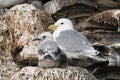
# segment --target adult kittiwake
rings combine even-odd
[[[100,54],[99,53],[98,51],[93,48],[91,44],[85,36],[81,33],[75,30],[71,21],[72,20],[70,20],[66,18],[62,18],[58,20],[55,24],[51,25],[47,28],[52,29],[54,30],[53,35],[54,42],[55,40],[58,46],[64,53],[67,57],[68,59],[72,59],[72,58],[76,59],[80,59],[91,58],[98,61],[104,60],[96,55]]]

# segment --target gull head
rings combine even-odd
[[[54,24],[49,26],[48,28],[54,30],[58,29],[65,30],[73,29],[73,25],[71,21],[72,20],[70,20],[66,18],[62,18],[60,19]]]
[[[41,40],[42,41],[48,39],[53,39],[53,37],[51,33],[49,32],[44,32],[39,35],[37,36],[39,37],[34,38],[33,41]]]

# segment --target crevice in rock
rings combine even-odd
[[[17,62],[19,57],[18,57],[20,52],[22,51],[23,47],[23,46],[19,47],[16,47],[11,54],[13,58],[13,61],[16,62]]]

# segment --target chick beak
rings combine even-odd
[[[38,41],[42,39],[39,38],[35,38],[31,41]]]
[[[50,29],[55,30],[57,27],[54,23],[53,25],[51,25],[47,28]]]

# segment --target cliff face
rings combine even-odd
[[[41,4],[31,3],[35,1],[33,0],[27,0],[22,3],[29,3],[27,4],[23,4],[17,5],[12,3],[12,7],[9,6],[9,8],[5,6],[0,7],[1,8],[7,8],[5,9],[0,10],[0,66],[1,70],[0,75],[0,79],[3,80],[16,80],[21,80],[21,79],[25,80],[29,79],[34,80],[42,79],[47,80],[60,80],[64,78],[66,79],[73,80],[77,79],[81,80],[85,79],[86,80],[96,80],[96,78],[100,80],[104,80],[111,79],[119,80],[120,78],[119,71],[120,73],[119,65],[120,67],[120,20],[119,22],[120,16],[120,1],[118,0],[43,0],[39,1],[40,3]],[[49,31],[48,26],[58,19],[63,18],[63,17],[68,18],[72,21],[75,27],[75,29],[81,32],[88,38],[95,48],[95,49],[99,50],[102,55],[99,56],[107,60],[103,62],[98,62],[91,60],[85,60],[79,61],[73,60],[72,63],[74,67],[70,68],[65,68],[64,62],[63,60],[61,66],[59,66],[63,68],[44,69],[38,68],[37,65],[38,61],[37,56],[37,52],[38,46],[40,43],[39,41],[33,42],[32,40],[41,33],[45,31]],[[40,5],[42,8],[37,7]],[[32,66],[28,67],[24,67],[26,66]],[[78,67],[82,67],[83,68],[78,68]],[[35,66],[37,67],[32,67],[33,66]],[[86,69],[81,69],[84,68]],[[12,75],[15,74],[14,76]]]

